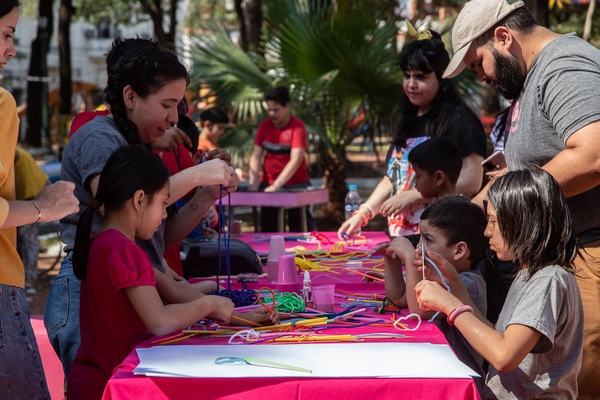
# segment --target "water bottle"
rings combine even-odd
[[[361,203],[361,199],[359,194],[358,194],[356,185],[349,185],[349,191],[345,198],[345,217],[347,221],[351,216],[352,218],[353,213],[359,209]],[[360,234],[360,226],[352,233],[356,234]]]

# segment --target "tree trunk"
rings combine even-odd
[[[235,0],[234,5],[236,13],[238,25],[239,35],[239,39],[238,44],[244,51],[248,51],[248,42],[246,25],[246,21],[243,4],[243,0]]]
[[[264,55],[264,50],[261,44],[261,36],[263,20],[262,5],[262,0],[247,0],[245,10],[246,10],[247,24],[247,37],[249,50],[259,54]]]
[[[153,23],[153,31],[159,47],[165,50],[175,52],[175,35],[177,22],[176,15],[179,0],[170,0],[169,13],[169,18],[167,30],[163,29],[165,14],[160,2],[149,0],[140,0],[141,7],[145,13],[149,15]]]
[[[68,137],[67,126],[71,114],[72,100],[72,82],[71,59],[70,36],[70,24],[74,9],[70,0],[60,0],[59,19],[58,40],[59,48],[59,74],[60,78],[59,99],[59,105],[57,125],[57,139],[60,147],[66,144]]]
[[[583,32],[583,39],[587,41],[591,39],[592,24],[596,1],[594,0],[590,0],[587,11],[585,21]]]
[[[39,0],[39,19],[37,33],[37,37],[32,41],[31,48],[31,54],[29,72],[29,78],[27,86],[27,122],[25,139],[25,143],[37,147],[41,146],[42,131],[44,131],[48,140],[48,147],[50,144],[50,137],[48,119],[48,115],[47,62],[47,55],[49,48],[50,37],[53,30],[53,17],[52,12],[53,4],[53,0]]]

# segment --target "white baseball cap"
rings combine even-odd
[[[510,13],[524,5],[523,0],[469,0],[460,12],[454,24],[452,32],[452,38],[453,56],[449,64],[444,73],[443,78],[448,79],[457,76],[466,66],[463,60],[473,41],[483,34]]]

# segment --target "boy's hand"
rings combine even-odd
[[[411,242],[405,237],[400,236],[394,239],[390,244],[386,251],[386,256],[393,259],[398,258],[404,262],[405,264],[409,262],[414,259],[415,249]]]
[[[279,322],[279,311],[275,308],[273,308],[273,311],[269,311],[266,307],[257,307],[247,313],[243,314],[245,319],[254,322],[262,324],[269,324],[267,325],[276,324]]]
[[[388,248],[390,244],[392,243],[388,242],[386,243],[382,243],[376,246],[369,251],[366,257],[370,258],[374,255],[380,255],[385,256]]]
[[[374,271],[370,271],[366,274],[369,276],[365,276],[362,278],[363,282],[370,283],[375,282],[375,280],[369,277],[384,279],[385,279],[385,274],[384,272]]]

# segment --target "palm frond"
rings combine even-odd
[[[249,54],[245,52],[233,43],[225,31],[221,28],[215,25],[205,34],[192,38],[192,45],[190,51],[193,61],[193,67],[191,73],[191,87],[198,87],[202,83],[208,84],[217,98],[222,99],[231,104],[238,115],[256,118],[261,114],[264,108],[263,99],[264,92],[271,87],[271,81],[252,59]]]

